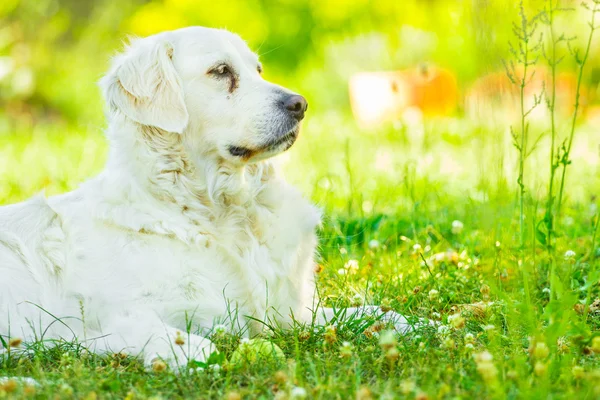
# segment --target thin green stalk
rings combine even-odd
[[[563,198],[567,167],[571,162],[569,158],[573,142],[580,103],[581,86],[583,79],[583,73],[590,51],[593,37],[596,29],[595,22],[596,13],[599,11],[600,0],[594,0],[594,7],[592,10],[592,15],[590,25],[590,32],[587,40],[586,49],[583,58],[579,60],[576,53],[574,53],[579,64],[579,68],[576,87],[575,102],[575,107],[572,118],[569,136],[566,147],[561,161],[562,165],[562,173],[560,183],[560,188],[558,194],[558,201],[556,211],[556,218],[558,221],[560,215],[563,202]]]
[[[547,232],[546,245],[548,251],[552,250],[554,233],[554,220],[553,211],[554,195],[553,191],[554,187],[554,179],[557,168],[554,158],[555,154],[556,136],[557,136],[555,112],[556,108],[556,69],[557,65],[556,48],[558,42],[555,38],[554,25],[554,13],[556,9],[553,5],[553,0],[548,0],[547,22],[549,26],[551,49],[551,54],[548,63],[551,69],[551,95],[548,103],[550,115],[551,127],[550,165],[550,173],[548,193],[545,216],[545,220]],[[559,5],[557,0],[556,6]]]

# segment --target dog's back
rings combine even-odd
[[[52,248],[54,243],[61,243],[60,238],[62,232],[57,215],[48,204],[43,196],[37,196],[25,202],[8,206],[0,207],[0,308],[4,313],[8,308],[8,318],[0,318],[0,333],[7,333],[12,326],[11,336],[22,336],[23,323],[30,323],[32,318],[41,310],[34,306],[46,303],[47,287],[53,284],[57,263],[53,261],[61,251]]]

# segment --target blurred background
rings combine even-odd
[[[198,0],[134,0],[123,2],[104,0],[2,0],[0,8],[0,203],[21,200],[44,188],[51,194],[67,190],[100,170],[105,158],[103,102],[96,83],[107,68],[110,57],[121,49],[128,35],[142,36],[191,25],[226,28],[240,34],[260,56],[265,67],[265,78],[300,92],[309,99],[310,109],[301,140],[285,158],[289,178],[329,211],[345,212],[395,209],[401,204],[422,205],[444,196],[462,196],[476,201],[504,196],[514,187],[516,164],[509,128],[516,119],[517,89],[506,77],[502,61],[510,60],[509,42],[514,42],[513,23],[519,21],[519,2],[500,0],[232,0],[225,2]],[[582,161],[575,182],[596,182],[599,168],[596,114],[600,76],[600,42],[594,40],[590,58],[584,72],[580,126],[573,155]],[[567,136],[574,98],[577,65],[564,42],[558,52],[566,57],[559,65],[557,109],[564,120],[558,128],[561,141]],[[563,5],[574,10],[558,14],[555,31],[574,39],[568,44],[572,49],[582,47],[589,32],[589,13],[576,1],[565,0]],[[530,157],[528,183],[532,196],[543,190],[548,155],[540,149],[541,158]],[[540,55],[539,71],[527,94],[531,98],[544,87],[548,72]],[[590,185],[570,184],[570,197],[581,201],[593,195]],[[548,116],[542,112],[531,116],[540,120],[538,148],[547,146],[544,123]],[[548,1],[525,1],[525,11],[532,16],[548,5]],[[548,34],[547,27],[539,23],[538,34]]]

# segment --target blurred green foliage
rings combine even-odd
[[[240,34],[263,58],[268,78],[302,91],[317,109],[336,108],[342,110],[347,106],[347,78],[356,71],[406,68],[423,61],[432,62],[455,72],[463,87],[483,73],[501,68],[501,59],[506,57],[512,22],[517,16],[517,3],[500,0],[327,0],[232,0],[225,2],[201,0],[133,0],[125,2],[106,0],[3,0],[0,4],[0,131],[15,130],[15,124],[30,125],[42,118],[55,122],[74,122],[94,126],[102,126],[102,102],[95,84],[107,67],[110,56],[120,49],[122,41],[129,34],[142,36],[169,29],[195,25],[227,28]],[[530,9],[536,9],[540,4],[531,4]]]

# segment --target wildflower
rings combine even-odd
[[[484,285],[481,286],[480,291],[481,294],[484,299],[488,299],[489,297],[490,292],[490,288],[489,286],[484,284]]]
[[[496,248],[500,248],[501,247],[501,243],[498,241],[496,241],[495,244]]]
[[[572,367],[572,372],[571,370],[574,379],[576,380],[580,380],[584,378],[585,376],[585,371],[583,367],[578,365],[576,365]]]
[[[299,333],[298,337],[300,341],[305,341],[309,339],[311,335],[311,334],[308,330],[304,330]]]
[[[542,360],[548,357],[549,353],[549,349],[547,345],[543,342],[539,342],[535,344],[534,351],[533,350],[534,357],[540,360]]]
[[[175,344],[179,346],[183,346],[185,343],[185,341],[181,333],[181,332],[178,331],[176,335],[175,342]]]
[[[448,317],[448,321],[452,327],[456,329],[460,329],[464,327],[465,325],[465,318],[459,313],[451,315]]]
[[[591,349],[594,353],[599,354],[600,354],[600,336],[597,336],[593,338],[591,344]]]
[[[325,328],[324,338],[325,342],[330,344],[334,343],[337,339],[336,327],[332,325],[327,325]]]
[[[427,400],[429,399],[428,395],[424,392],[420,392],[416,394],[415,399],[416,400]]]
[[[416,254],[416,252],[421,252],[419,251],[423,248],[422,247],[419,243],[413,245],[413,250]]]
[[[18,385],[17,381],[13,379],[9,379],[1,384],[0,387],[0,394],[4,394],[1,392],[11,393],[17,390]]]
[[[450,327],[446,325],[440,325],[437,330],[438,335],[442,336],[443,337],[449,334],[450,332]]]
[[[239,393],[235,391],[230,391],[232,392],[227,393],[225,397],[226,400],[241,400],[242,398],[242,397]]]
[[[432,301],[436,300],[439,296],[439,294],[438,290],[434,289],[433,289],[429,291],[428,297],[430,301]]]
[[[546,374],[547,370],[547,365],[544,363],[540,361],[537,361],[534,366],[534,373],[538,376],[542,376]]]
[[[340,349],[340,356],[343,358],[348,358],[352,356],[353,352],[353,347],[351,343],[346,341],[344,341],[341,346]]]
[[[386,298],[383,298],[380,307],[380,309],[385,313],[391,310],[392,308],[390,299]]]
[[[493,361],[493,357],[491,353],[490,353],[486,350],[483,351],[483,352],[475,354],[474,357],[476,363],[492,362]]]
[[[213,332],[216,334],[220,334],[225,333],[227,329],[225,325],[221,324],[218,324],[213,327]]]
[[[484,351],[480,353],[474,354],[474,358],[476,363],[476,367],[483,380],[489,383],[495,380],[498,372],[493,362],[493,357],[488,351]]]
[[[448,337],[443,340],[441,347],[444,349],[453,349],[455,346],[455,344],[454,340]]]
[[[397,344],[395,333],[391,330],[387,330],[382,332],[379,340],[379,344],[383,350],[388,350],[396,346]]]
[[[303,399],[307,397],[307,392],[304,388],[300,387],[293,387],[290,392],[290,399]]]
[[[357,392],[356,395],[356,399],[359,400],[369,400],[373,399],[372,393],[370,389],[366,386],[362,386]]]
[[[342,247],[338,250],[341,252],[339,253],[343,255],[347,254],[347,249],[343,247]]]
[[[474,349],[474,345],[471,343],[466,343],[464,347],[466,349],[464,350],[470,351]]]
[[[564,337],[559,337],[557,340],[557,350],[562,354],[567,353],[569,350],[569,344],[568,340]]]
[[[380,244],[378,240],[372,239],[374,240],[369,241],[369,243],[368,245],[370,249],[376,249],[380,247]]]
[[[337,273],[340,275],[345,275],[347,271],[343,268],[339,268],[341,269],[338,269]]]
[[[575,252],[571,250],[567,250],[564,255],[565,260],[571,260],[575,258],[576,254]]]
[[[156,372],[162,372],[166,370],[167,366],[165,362],[159,359],[153,361],[152,366],[153,371]]]
[[[389,361],[394,361],[398,359],[399,357],[399,349],[398,351],[397,347],[392,347],[386,351],[385,356]]]
[[[452,228],[451,230],[452,234],[457,235],[458,235],[463,231],[464,225],[461,221],[456,220],[452,222]]]
[[[417,295],[415,294],[417,294],[421,291],[421,287],[419,286],[415,286],[417,287],[413,288],[413,292],[412,290],[413,294]]]
[[[475,342],[475,338],[473,334],[471,333],[466,333],[464,337],[464,339],[465,343],[469,344],[473,344]]]
[[[425,350],[426,346],[425,342],[420,342],[418,348],[419,346],[419,350]]]
[[[20,346],[22,342],[22,339],[20,338],[11,338],[8,343],[9,347],[14,348],[16,348]]]
[[[407,379],[400,382],[400,390],[402,394],[406,395],[412,392],[416,389],[416,383],[413,381],[415,380]]]
[[[357,260],[348,260],[344,266],[344,269],[351,275],[353,275],[357,273],[359,268],[359,265]]]
[[[574,308],[574,311],[579,314],[583,314],[585,310],[585,306],[584,305],[580,303],[576,303],[573,308]]]
[[[352,297],[351,302],[353,306],[359,306],[363,305],[364,301],[363,296],[357,293]]]
[[[319,274],[324,270],[324,266],[321,264],[316,264],[314,268],[314,270],[315,274]]]

